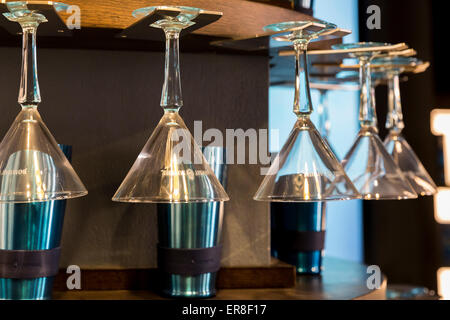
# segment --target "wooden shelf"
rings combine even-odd
[[[104,0],[100,1],[90,0],[67,0],[67,4],[80,6],[81,12],[81,28],[92,28],[125,29],[137,20],[131,15],[134,10],[142,7],[155,6],[190,6],[208,10],[223,12],[223,17],[214,23],[194,32],[196,34],[222,38],[251,37],[262,33],[262,29],[265,25],[284,21],[299,20],[312,20],[313,18],[302,13],[289,9],[262,3],[243,0],[157,0],[153,1],[143,0],[132,0],[128,1],[112,0]]]
[[[180,47],[183,52],[202,52],[206,51],[223,52],[229,52],[229,49],[212,46],[210,42],[228,39],[257,37],[263,33],[263,27],[269,24],[286,21],[301,20],[315,20],[312,17],[294,10],[267,3],[256,2],[248,0],[157,0],[153,1],[141,0],[122,1],[118,0],[67,0],[66,4],[79,6],[81,13],[81,30],[73,29],[69,37],[42,36],[43,32],[39,33],[39,48],[65,48],[119,50],[163,51],[165,44],[161,41],[127,39],[118,37],[120,33],[138,20],[132,16],[132,12],[137,9],[150,6],[192,6],[206,10],[222,12],[223,16],[219,20],[193,32],[185,36]],[[5,28],[0,26],[0,37],[2,46],[20,46],[21,42],[18,35],[9,33]],[[65,12],[59,12],[61,19],[66,22],[70,15]],[[329,48],[329,44],[324,42],[314,49],[324,49]],[[259,55],[263,53],[250,53],[240,52],[240,54]]]
[[[295,268],[291,265],[282,262],[273,258],[271,264],[267,266],[255,267],[225,267],[220,269],[217,279],[217,288],[221,289],[266,288],[291,288],[295,286]],[[89,291],[96,290],[128,290],[132,291],[141,290],[156,290],[159,284],[160,274],[157,269],[82,269],[82,288]],[[57,291],[62,291],[66,289],[66,281],[68,277],[65,270],[61,270],[55,280],[54,289]]]

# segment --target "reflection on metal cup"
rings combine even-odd
[[[158,250],[158,266],[162,275],[161,283],[163,294],[173,297],[205,298],[215,295],[216,291],[215,285],[217,272],[220,265],[221,239],[224,202],[207,202],[205,203],[168,204],[158,204],[158,235],[159,239]],[[204,147],[203,153],[210,166],[222,185],[226,188],[226,176],[225,149],[221,147]]]
[[[325,236],[325,227],[326,205],[324,202],[307,203],[289,203],[275,202],[271,204],[271,230],[272,234],[271,239],[272,255],[282,261],[286,262],[295,266],[298,274],[320,274],[322,270],[322,260]]]

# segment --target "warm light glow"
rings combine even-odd
[[[450,300],[450,267],[446,267],[448,268],[440,268],[437,273],[438,281],[438,294],[445,300]]]
[[[450,132],[449,123],[450,125],[450,109],[436,109],[431,111],[431,127],[433,134],[438,135],[443,135],[449,132]]]
[[[435,193],[434,200],[435,218],[438,223],[445,224],[450,224],[450,188],[446,188],[440,187],[442,188],[438,188],[438,191],[436,195]]]
[[[433,134],[439,136],[443,136],[443,144],[445,179],[446,185],[450,187],[450,110],[442,109],[436,109],[431,112],[431,130]]]
[[[436,109],[431,112],[431,130],[433,134],[443,136],[444,169],[444,173],[446,185],[450,187],[450,115],[450,110],[442,109]],[[438,188],[438,193],[434,196],[435,214],[435,218],[438,223],[445,224],[450,224],[450,188]]]

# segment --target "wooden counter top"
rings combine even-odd
[[[331,258],[324,258],[324,270],[322,276],[297,276],[297,283],[295,288],[279,289],[225,289],[219,290],[217,296],[212,299],[219,300],[350,300],[354,299],[363,300],[378,300],[385,299],[386,295],[387,280],[384,277],[382,283],[380,290],[369,290],[366,285],[368,275],[366,266],[357,263]],[[67,300],[160,300],[164,298],[153,292],[146,291],[113,290],[115,291],[78,291],[54,292],[54,299]]]

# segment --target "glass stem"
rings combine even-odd
[[[400,89],[400,84],[399,73],[390,74],[388,78],[388,113],[386,123],[386,128],[397,133],[401,133],[405,126],[404,124],[403,117],[401,102]]]
[[[312,113],[313,109],[311,101],[310,91],[310,87],[308,73],[308,64],[307,49],[308,43],[304,40],[294,40],[294,47],[296,55],[296,67],[295,90],[295,97],[293,111],[298,116],[308,116]]]
[[[361,127],[369,127],[377,130],[377,121],[374,90],[372,86],[371,72],[371,68],[370,59],[367,57],[362,57],[360,60],[360,85],[361,89],[360,94],[360,111],[359,118]]]
[[[37,70],[36,43],[36,35],[38,24],[37,22],[31,22],[21,24],[23,33],[22,62],[21,78],[18,102],[24,107],[32,107],[36,108],[41,101]]]
[[[179,40],[180,30],[172,28],[165,29],[166,41],[165,66],[165,78],[162,91],[161,106],[165,111],[173,111],[177,112],[183,105],[182,97],[180,72],[179,53]]]
[[[328,92],[329,91],[321,89],[323,90],[319,90],[319,104],[318,111],[319,115],[318,126],[319,131],[323,137],[328,137],[329,135],[330,126],[328,108]]]

